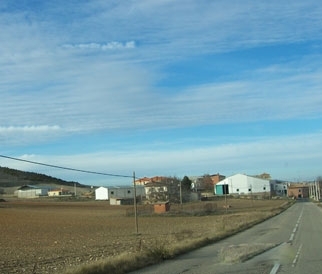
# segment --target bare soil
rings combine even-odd
[[[209,215],[194,216],[173,214],[169,213],[165,215],[148,214],[138,217],[138,226],[139,234],[136,233],[135,218],[129,213],[133,206],[110,206],[108,202],[89,201],[85,202],[77,202],[71,201],[67,202],[43,200],[13,200],[0,203],[0,273],[61,273],[69,267],[75,266],[113,257],[125,252],[131,253],[156,245],[177,243],[181,241],[209,236],[228,228],[233,228],[248,221],[251,222],[264,212],[268,214],[286,202],[281,200],[252,200],[230,199],[229,204],[229,209],[224,208],[225,202],[221,200],[212,202],[214,211]],[[199,204],[185,205],[186,211],[193,210],[198,206],[204,207],[204,202],[199,202]],[[177,213],[181,207],[173,206],[171,211]]]

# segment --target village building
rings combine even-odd
[[[137,185],[141,185],[145,186],[144,185],[151,182],[151,178],[145,177],[141,178],[140,178],[136,180],[135,179],[135,184]]]
[[[225,176],[218,173],[216,174],[210,175],[210,177],[212,181],[213,185],[215,185],[226,178]]]
[[[305,184],[289,184],[287,191],[288,197],[298,199],[305,198],[309,198],[309,186]]]
[[[138,178],[140,179],[135,180],[135,184],[138,185],[145,185],[151,183],[166,183],[172,180],[171,179],[171,178],[163,176],[155,176],[150,178],[148,177]]]
[[[169,185],[165,184],[167,183],[163,183],[149,182],[151,183],[147,183],[144,188],[145,188],[146,199],[150,201],[150,202],[161,201],[167,201],[169,198]]]
[[[216,195],[223,195],[227,194],[236,195],[246,195],[270,193],[270,181],[268,180],[242,174],[237,174],[226,178],[218,183],[214,186],[214,190]]]
[[[96,189],[95,190],[95,200],[109,200],[112,198],[120,198],[124,199],[126,198],[133,199],[134,197],[134,192],[136,192],[136,196],[142,199],[146,196],[145,194],[145,190],[143,186],[136,186],[135,191],[133,186],[124,186],[104,187],[103,186]]]
[[[48,192],[48,196],[50,197],[65,196],[71,196],[71,194],[69,190],[61,188],[57,189],[49,190]]]
[[[31,185],[24,185],[20,187],[14,192],[14,195],[19,198],[38,198],[42,196],[48,196],[48,192],[50,189],[50,188],[45,186]]]
[[[286,197],[288,196],[287,191],[289,183],[284,181],[278,180],[270,180],[271,190],[271,195],[273,196]]]

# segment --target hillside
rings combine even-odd
[[[3,187],[16,187],[28,184],[36,185],[40,184],[42,185],[53,184],[69,186],[74,186],[75,183],[77,187],[81,187],[84,186],[79,183],[75,182],[67,181],[46,175],[33,172],[19,171],[21,170],[12,169],[5,167],[0,167],[0,188]]]

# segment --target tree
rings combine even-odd
[[[205,190],[207,192],[213,192],[214,190],[214,185],[210,175],[209,174],[205,174],[207,175],[204,175],[202,179],[202,183],[201,188]]]
[[[181,187],[182,191],[188,192],[189,191],[190,193],[191,189],[192,181],[186,176],[184,176],[181,182]]]

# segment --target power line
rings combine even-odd
[[[0,155],[0,157],[13,160],[22,162],[26,162],[32,164],[50,167],[60,169],[66,170],[79,172],[93,174],[106,176],[117,177],[129,178],[133,178],[133,176],[128,175],[124,175],[108,173],[99,172],[86,170],[73,168],[60,166],[51,164],[44,163],[33,161],[22,159],[17,158],[3,155]]]

